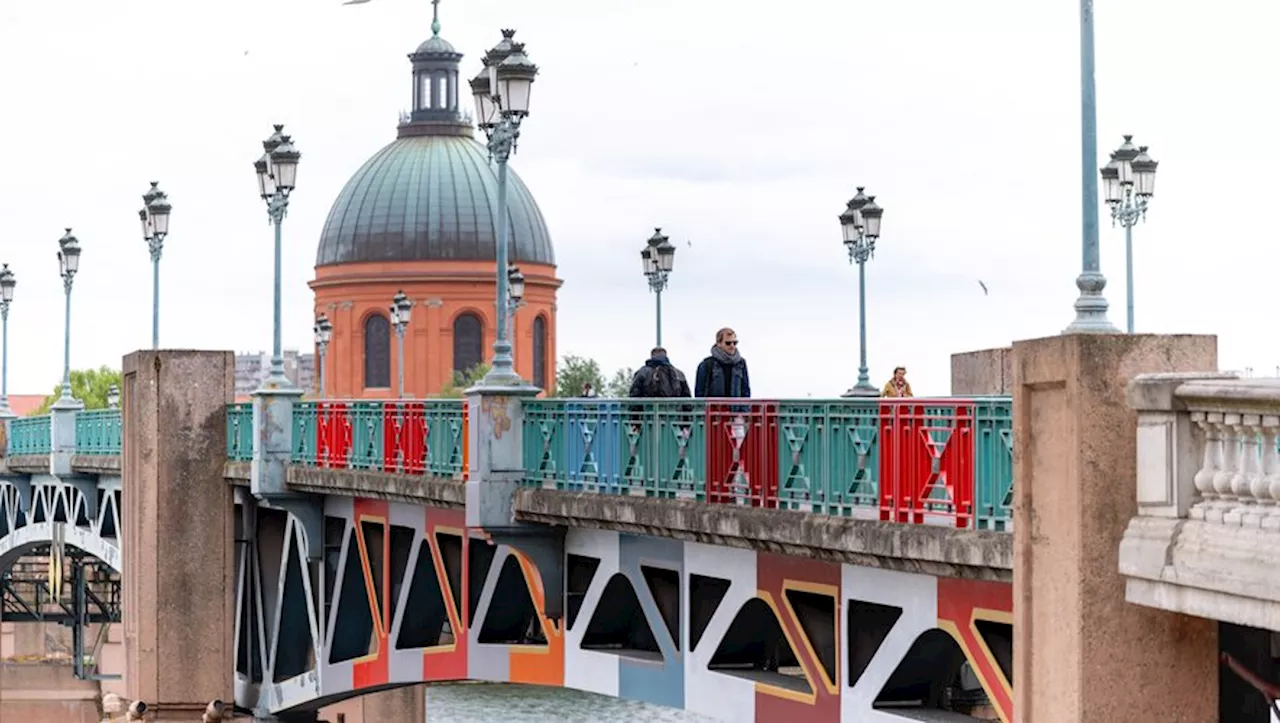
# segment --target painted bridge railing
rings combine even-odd
[[[403,474],[425,474],[462,479],[467,468],[467,411],[463,400],[409,401],[316,401],[294,404],[292,462],[297,465],[337,469],[354,469]],[[252,460],[253,446],[252,404],[238,404],[227,407],[227,455],[230,460]]]
[[[14,419],[9,422],[6,455],[11,456],[44,455],[50,454],[52,448],[51,439],[51,415],[45,415],[26,417]]]
[[[75,418],[75,454],[90,455],[117,456],[121,454],[122,442],[122,417],[119,409],[100,409],[77,412]]]
[[[1006,397],[951,399],[801,401],[709,400],[537,400],[525,402],[523,431],[525,483],[531,486],[622,495],[679,498],[911,523],[941,523],[963,528],[1007,530],[1011,521],[1012,477],[1011,400]]]

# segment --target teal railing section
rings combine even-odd
[[[402,474],[425,474],[449,478],[460,478],[466,469],[465,442],[467,413],[463,400],[409,400],[405,401],[321,401],[300,403],[294,407],[292,462],[300,465],[340,469],[355,469]]]
[[[77,412],[75,416],[75,453],[81,455],[120,455],[122,442],[122,421],[120,409],[97,409]]]
[[[8,424],[7,456],[46,455],[51,452],[51,417],[46,415],[13,419]]]
[[[253,453],[253,412],[252,403],[228,404],[226,414],[226,431],[227,459],[234,461],[251,461]]]
[[[524,406],[523,455],[526,486],[608,494],[679,498],[797,510],[821,514],[909,522],[941,521],[961,527],[1006,530],[1011,519],[1012,477],[1012,403],[1006,396],[957,399],[847,399],[827,401],[616,400],[560,399],[527,401]]]

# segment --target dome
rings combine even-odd
[[[434,35],[419,45],[413,55],[447,55],[458,54],[453,45],[443,38],[437,35]]]
[[[497,176],[484,147],[466,135],[418,135],[399,138],[376,153],[347,183],[332,207],[321,234],[316,266],[354,263],[438,260],[495,260],[497,235],[493,216],[497,205]],[[512,261],[554,265],[554,250],[543,216],[524,182],[508,169],[508,217],[510,221]]]

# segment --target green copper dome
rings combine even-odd
[[[497,190],[496,168],[489,162],[486,149],[467,135],[404,135],[404,126],[402,136],[379,151],[356,172],[335,200],[323,229],[317,255],[316,266],[369,262],[440,260],[494,260],[498,233],[496,228]],[[554,250],[543,216],[525,184],[509,168],[507,217],[511,225],[510,245],[514,262],[554,264]]]
[[[433,17],[432,36],[409,55],[413,74],[412,110],[403,117],[396,140],[380,150],[355,173],[334,202],[322,232],[316,259],[316,267],[367,262],[495,260],[498,236],[497,169],[489,160],[486,148],[473,139],[473,127],[458,108],[460,100],[471,96],[458,67],[463,55],[440,36],[438,12]],[[505,213],[510,225],[510,259],[514,261],[554,265],[554,251],[543,217],[525,184],[508,168],[508,203]]]

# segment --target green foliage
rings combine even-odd
[[[73,396],[84,404],[85,409],[99,409],[107,407],[107,389],[112,385],[120,386],[122,381],[121,372],[104,365],[98,369],[80,370],[72,370],[70,375]],[[61,395],[61,381],[55,385],[53,393],[45,398],[41,406],[32,415],[41,415],[49,413],[49,409]]]
[[[635,371],[629,367],[625,367],[617,370],[606,386],[601,392],[603,396],[618,398],[622,398],[628,396]]]
[[[599,394],[604,387],[604,379],[597,362],[593,359],[571,355],[566,355],[561,361],[556,371],[557,387],[554,394],[547,395],[557,397],[577,397],[581,395],[584,385],[590,383]]]
[[[478,384],[490,370],[490,365],[481,362],[465,372],[455,372],[451,381],[437,396],[441,398],[460,398],[464,396],[465,390]]]

